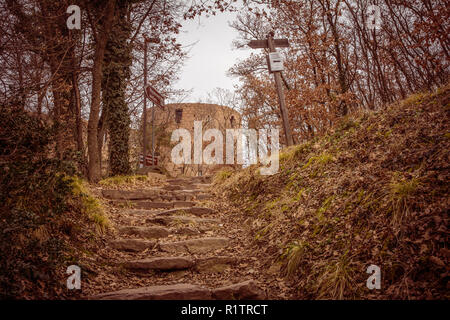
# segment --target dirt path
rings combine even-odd
[[[83,291],[86,298],[105,299],[261,299],[269,298],[278,299],[287,298],[289,290],[283,280],[275,277],[274,268],[267,264],[270,259],[266,249],[258,248],[250,231],[251,225],[245,217],[229,208],[215,197],[208,177],[194,177],[196,178],[169,179],[164,187],[142,190],[102,190],[102,194],[111,206],[111,218],[115,231],[113,236],[105,239],[105,246],[97,252],[95,270],[88,268],[87,276],[88,280]]]

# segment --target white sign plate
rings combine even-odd
[[[283,63],[283,59],[280,53],[278,52],[270,52],[269,55],[270,71],[272,72],[279,71],[283,71],[284,69]]]

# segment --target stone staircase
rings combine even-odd
[[[218,212],[207,205],[212,198],[208,191],[211,185],[210,177],[191,177],[167,180],[167,184],[158,188],[143,190],[102,190],[103,195],[117,210],[117,220],[115,220],[117,236],[108,243],[110,248],[124,253],[123,260],[114,262],[125,272],[134,276],[159,277],[158,285],[136,287],[98,294],[90,297],[92,299],[144,299],[148,300],[165,299],[264,299],[266,295],[257,282],[251,279],[244,281],[238,277],[233,281],[233,269],[238,267],[240,258],[235,255],[233,241],[227,235],[227,231]],[[217,282],[217,277],[226,270],[229,272],[228,285],[213,287]],[[169,275],[185,271],[194,276],[179,282]],[[167,279],[167,284],[160,284]]]

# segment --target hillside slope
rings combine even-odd
[[[274,266],[281,265],[279,272],[288,279],[295,290],[295,297],[303,299],[337,298],[342,299],[448,299],[449,285],[448,213],[449,203],[448,193],[450,136],[449,119],[450,85],[433,93],[417,94],[384,110],[365,114],[354,120],[346,119],[327,135],[310,142],[284,150],[280,156],[280,172],[272,176],[261,176],[256,166],[233,172],[222,172],[216,176],[216,194],[250,217],[255,242],[263,258],[271,255],[264,268],[273,270]],[[370,290],[365,286],[369,275],[366,271],[371,264],[381,267],[381,290]]]

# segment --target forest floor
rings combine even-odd
[[[448,86],[431,93],[419,93],[380,111],[363,113],[359,118],[344,119],[326,135],[284,150],[280,154],[280,171],[272,176],[262,176],[256,164],[241,170],[220,172],[214,177],[188,177],[173,179],[160,176],[153,184],[99,185],[95,191],[104,201],[113,231],[104,235],[102,244],[96,252],[87,253],[81,261],[84,272],[82,297],[90,299],[389,299],[447,299],[450,278],[448,241],[449,173],[448,169],[450,142],[449,114],[450,90]],[[381,269],[381,289],[371,291],[367,286],[367,269],[372,264]]]
[[[84,260],[83,266],[86,276],[83,280],[83,297],[88,298],[117,299],[154,299],[205,298],[212,297],[224,299],[288,299],[292,297],[292,293],[284,279],[279,277],[277,268],[268,268],[264,253],[259,250],[255,250],[254,237],[250,231],[250,220],[224,201],[220,201],[210,192],[211,184],[211,177],[168,179],[162,175],[154,185],[142,184],[135,186],[126,185],[122,187],[100,186],[96,192],[103,197],[113,231],[104,237],[104,245],[93,255]]]

